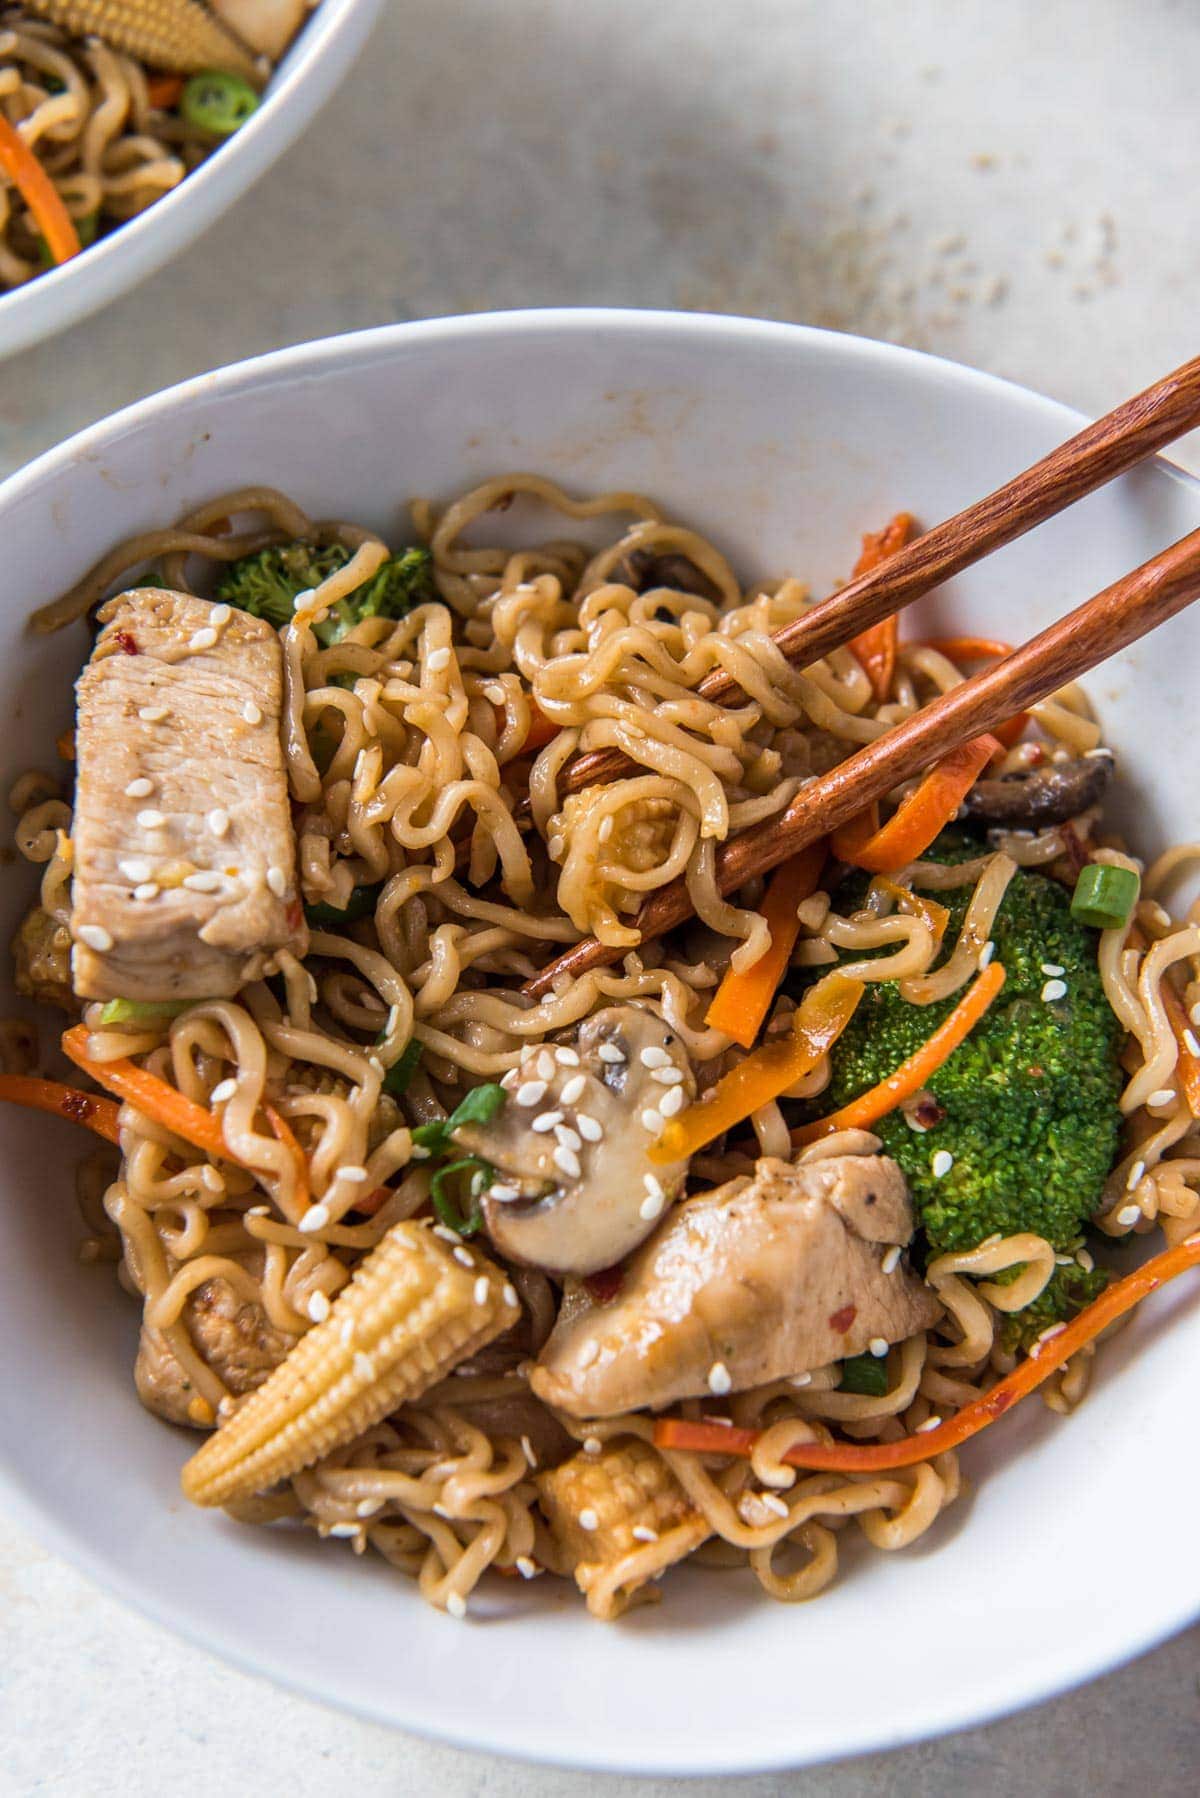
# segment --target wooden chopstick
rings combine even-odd
[[[798,791],[785,810],[729,839],[717,852],[716,879],[725,894],[780,864],[949,752],[1044,699],[1181,611],[1200,595],[1200,530],[1196,530],[1061,618],[1003,659],[953,688]],[[542,998],[562,974],[574,975],[620,960],[627,950],[586,938],[542,969],[522,990],[532,998]],[[635,922],[644,943],[687,920],[693,910],[683,879],[678,879],[654,893],[639,909]]]
[[[853,581],[774,634],[774,640],[792,665],[802,668],[922,596],[993,551],[1010,542],[1128,470],[1171,441],[1200,424],[1200,361],[1197,357],[1089,425],[1000,488],[920,536],[875,569]],[[638,770],[620,750],[607,749],[583,754],[564,771],[559,790],[567,793]],[[714,670],[695,689],[699,696],[724,706],[741,700],[740,688],[724,670]]]

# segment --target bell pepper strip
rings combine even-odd
[[[76,227],[55,185],[32,150],[11,123],[0,113],[0,167],[8,176],[25,202],[54,262],[61,265],[78,254],[82,247]]]
[[[875,699],[882,704],[889,694],[894,674],[898,639],[898,620],[895,613],[860,633],[850,641],[849,646],[867,673]],[[906,545],[911,537],[915,522],[911,514],[902,512],[894,516],[880,533],[867,533],[862,540],[862,548],[851,578],[858,578],[870,572]]]
[[[147,93],[150,106],[159,111],[172,111],[177,106],[183,91],[184,82],[182,76],[170,74],[160,74],[150,78],[147,84]]]
[[[1199,1232],[1172,1249],[1165,1250],[1110,1286],[1054,1336],[1044,1337],[1011,1372],[945,1422],[891,1442],[863,1444],[843,1442],[798,1444],[781,1457],[787,1464],[809,1470],[854,1473],[882,1472],[925,1463],[975,1437],[1037,1388],[1111,1324],[1178,1275],[1200,1265],[1200,1236]],[[750,1458],[763,1431],[665,1418],[655,1424],[653,1441],[657,1448]]]
[[[935,764],[881,828],[874,828],[870,808],[833,832],[830,841],[833,852],[842,860],[877,873],[894,873],[918,858],[954,817],[964,797],[987,764],[1003,748],[992,734],[985,733],[952,751]]]
[[[768,948],[756,962],[742,972],[727,971],[706,1013],[706,1024],[727,1034],[747,1049],[753,1045],[788,964],[800,928],[796,907],[816,890],[826,857],[825,843],[818,842],[797,853],[777,869],[769,884],[760,907],[771,934]]]
[[[90,1057],[87,1048],[89,1033],[82,1023],[65,1031],[61,1040],[63,1050],[73,1062],[119,1099],[130,1104],[173,1133],[215,1159],[237,1160],[225,1142],[220,1121],[211,1111],[187,1098],[167,1082],[126,1058],[103,1062]]]
[[[926,924],[933,937],[935,946],[940,947],[949,923],[950,915],[948,908],[924,895],[897,884],[887,876],[877,876],[872,885],[888,896],[899,911],[918,918]]]
[[[302,1215],[310,1206],[311,1194],[308,1159],[286,1119],[271,1104],[264,1102],[263,1110],[277,1138],[291,1156],[295,1170],[295,1202]]]
[[[900,1065],[893,1074],[828,1116],[793,1130],[791,1140],[799,1148],[842,1129],[869,1128],[927,1085],[930,1079],[979,1022],[1004,985],[1006,976],[1004,966],[994,960],[980,973],[954,1009],[917,1052]]]
[[[119,1107],[112,1099],[84,1092],[64,1084],[34,1076],[7,1074],[0,1076],[0,1100],[61,1117],[86,1127],[115,1144],[119,1142],[118,1118]]]
[[[720,1078],[704,1099],[669,1121],[649,1154],[656,1165],[682,1159],[738,1124],[811,1072],[845,1029],[864,991],[863,983],[834,973],[811,988],[796,1011],[789,1036],[769,1042],[745,1057]]]
[[[1005,641],[979,636],[964,635],[956,637],[929,639],[913,643],[906,647],[930,649],[955,662],[997,659],[1002,659],[1013,652],[1013,646]]]

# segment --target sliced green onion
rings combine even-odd
[[[472,1156],[449,1163],[436,1171],[431,1182],[431,1196],[434,1208],[441,1222],[461,1236],[472,1236],[481,1228],[483,1220],[481,1210],[477,1202],[482,1193],[493,1183],[496,1171],[489,1162]],[[447,1188],[447,1183],[452,1176],[458,1176],[470,1171],[468,1191],[472,1206],[469,1213],[462,1213]]]
[[[1139,878],[1132,870],[1102,863],[1090,863],[1079,874],[1070,908],[1073,918],[1080,923],[1099,929],[1113,929],[1122,927],[1127,923],[1139,891]]]
[[[453,1132],[463,1124],[488,1123],[503,1109],[507,1094],[499,1084],[488,1083],[473,1088],[449,1117],[418,1126],[412,1133],[412,1142],[428,1149],[431,1154],[446,1154],[453,1146]]]
[[[250,84],[239,76],[219,71],[207,71],[192,77],[183,87],[178,111],[186,122],[212,135],[225,137],[233,134],[251,117],[260,104],[260,96]]]
[[[410,1040],[398,1058],[387,1071],[383,1080],[383,1090],[397,1097],[402,1096],[407,1089],[420,1063],[422,1056],[422,1046],[415,1038]]]
[[[120,998],[107,1002],[100,1013],[100,1023],[104,1025],[129,1023],[140,1024],[153,1024],[172,1019],[199,1001],[193,1000],[169,1001],[139,1001]]]
[[[885,1396],[888,1391],[888,1374],[886,1357],[877,1357],[869,1353],[848,1358],[843,1361],[839,1390],[850,1393],[875,1397]]]
[[[344,909],[323,903],[307,904],[304,909],[307,922],[316,928],[337,928],[371,915],[374,911],[381,885],[376,884],[354,886]]]

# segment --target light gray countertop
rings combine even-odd
[[[1181,0],[684,0],[394,0],[357,72],[295,150],[191,252],[98,317],[0,369],[0,475],[112,409],[198,371],[290,342],[393,320],[511,306],[599,303],[741,311],[887,337],[990,369],[1097,412],[1196,352],[1200,245],[1193,194],[1200,149],[1200,13]],[[639,1798],[674,1787],[533,1770],[441,1749],[333,1714],[228,1669],[124,1610],[10,1528],[0,1543],[0,1792],[126,1796],[191,1788],[266,1793],[567,1798],[613,1790]],[[745,1793],[1043,1795],[1196,1790],[1198,1628],[1128,1668],[1033,1713],[944,1741],[805,1774],[737,1782]],[[1119,1589],[1136,1576],[1136,1542],[1116,1545],[1108,1566],[1066,1572]]]

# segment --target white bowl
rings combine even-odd
[[[324,0],[280,63],[253,117],[173,191],[67,263],[0,297],[0,358],[54,335],[135,285],[193,241],[256,182],[306,127],[346,74],[377,18],[383,0]]]
[[[106,1270],[78,1265],[70,1170],[81,1145],[68,1127],[5,1109],[3,1158],[0,1454],[6,1503],[43,1538],[153,1616],[237,1662],[330,1702],[465,1746],[593,1768],[701,1774],[790,1766],[934,1735],[1043,1698],[1147,1648],[1200,1613],[1200,1561],[1179,1551],[1178,1499],[1198,1489],[1200,1441],[1187,1425],[1189,1382],[1200,1368],[1200,1316],[1194,1279],[1159,1294],[1103,1352],[1095,1391],[1071,1421],[1029,1403],[963,1454],[975,1488],[918,1547],[895,1555],[847,1552],[843,1578],[812,1607],[770,1603],[748,1575],[671,1575],[663,1604],[608,1627],[589,1620],[574,1593],[550,1580],[488,1590],[464,1626],[432,1611],[383,1563],[296,1533],[245,1529],[180,1501],[177,1470],[193,1442],[143,1412],[129,1380],[137,1323]],[[888,346],[776,324],[692,316],[577,311],[502,315],[401,326],[289,350],[185,383],[83,433],[0,488],[5,575],[2,654],[8,773],[51,756],[86,640],[81,626],[50,642],[22,635],[25,614],[67,586],[113,542],[240,484],[277,483],[315,514],[361,520],[397,534],[408,494],[442,496],[503,469],[543,469],[575,489],[640,486],[717,539],[745,573],[798,571],[823,591],[852,563],[859,535],[902,506],[934,522],[1044,453],[1080,422],[1066,408],[987,376]],[[1161,462],[1145,468],[990,560],[926,604],[925,616],[1016,640],[1200,522],[1200,486]],[[1200,663],[1200,614],[1185,615],[1096,675],[1090,685],[1121,754],[1127,811],[1144,845],[1197,835],[1192,703],[1185,672]],[[32,891],[32,877],[15,868],[2,896],[10,925]]]

